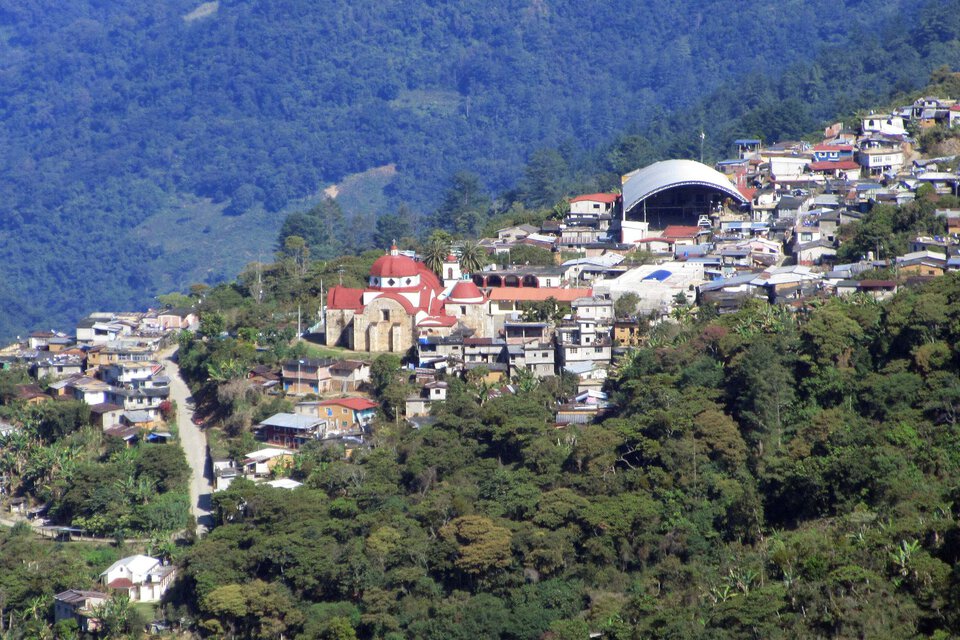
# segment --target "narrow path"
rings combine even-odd
[[[177,403],[177,421],[180,444],[184,451],[191,470],[190,492],[191,510],[197,522],[197,534],[202,535],[208,531],[212,524],[212,519],[210,513],[212,488],[208,474],[208,449],[205,435],[201,429],[193,423],[192,405],[188,404],[190,391],[180,374],[179,368],[175,360],[177,347],[163,353],[163,363],[166,375],[170,378],[170,398]]]

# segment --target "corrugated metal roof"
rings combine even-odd
[[[624,211],[629,211],[644,199],[670,188],[681,186],[704,186],[718,189],[741,203],[747,203],[746,199],[723,174],[704,164],[690,160],[673,159],[655,163],[628,175],[623,185],[623,193]]]

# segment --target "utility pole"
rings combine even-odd
[[[705,137],[705,133],[703,129],[704,128],[701,128],[700,135],[700,161],[701,165],[703,162],[703,150]]]
[[[257,292],[256,290],[258,304],[262,303],[262,295],[263,291],[262,286],[262,254],[258,251],[257,270]]]

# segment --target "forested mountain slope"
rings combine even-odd
[[[774,77],[790,64],[809,59],[825,45],[892,41],[891,25],[912,24],[920,8],[913,2],[799,0],[750,7],[729,0],[628,3],[581,3],[565,0],[439,4],[424,2],[305,3],[297,0],[197,2],[193,0],[59,3],[35,0],[0,6],[0,265],[0,336],[41,324],[63,324],[96,307],[141,306],[160,290],[229,275],[270,245],[280,221],[272,213],[348,174],[392,162],[399,168],[390,195],[426,212],[440,200],[438,188],[459,168],[482,175],[487,189],[501,191],[514,185],[532,150],[550,147],[572,158],[662,114],[673,114],[723,86],[750,101],[755,87],[737,84],[741,76]],[[896,62],[923,77],[892,73],[872,78],[880,88],[920,82],[937,61],[931,45],[956,39],[951,25],[935,21],[922,44]],[[880,68],[893,63],[879,55],[862,63]],[[703,122],[684,121],[684,135],[698,131]],[[729,113],[703,116],[725,121]],[[859,63],[849,67],[855,81]]]

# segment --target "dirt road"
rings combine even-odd
[[[170,379],[170,398],[177,403],[177,423],[179,431],[179,441],[184,451],[191,470],[190,492],[191,510],[197,521],[197,534],[202,535],[207,532],[212,524],[210,513],[212,487],[210,481],[206,438],[201,429],[192,422],[193,416],[192,406],[188,401],[191,392],[180,375],[179,367],[176,362],[176,348],[164,353],[163,362],[166,374]]]

